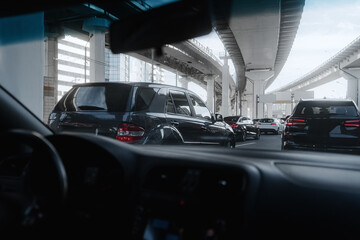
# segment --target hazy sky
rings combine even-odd
[[[307,0],[304,9],[298,32],[288,59],[282,71],[272,85],[268,90],[275,89],[299,78],[323,63],[338,52],[343,48],[350,43],[360,35],[360,0]],[[347,84],[344,79],[339,79],[335,81],[322,86],[315,89],[315,97],[345,97]]]

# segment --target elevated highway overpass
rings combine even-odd
[[[241,104],[242,114],[255,118],[264,116],[264,104],[258,102],[258,97],[264,94],[265,89],[270,86],[282,69],[290,52],[301,18],[305,0],[282,0],[260,1],[247,0],[243,1],[233,1],[233,16],[229,22],[223,21],[218,21],[215,27],[227,50],[234,63],[237,75],[238,90],[242,99]]]
[[[293,92],[309,90],[340,78],[345,78],[348,82],[347,93],[347,97],[353,100],[359,105],[359,89],[360,67],[360,37],[358,37],[332,57],[308,73],[296,80],[280,88],[271,92]]]

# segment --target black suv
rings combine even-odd
[[[253,122],[250,118],[238,116],[229,116],[224,118],[224,121],[230,125],[233,129],[237,140],[244,141],[249,137],[253,137],[255,139],[259,139],[261,134],[257,124]]]
[[[233,131],[223,120],[221,115],[211,113],[200,98],[194,93],[185,89],[161,84],[143,83],[136,83],[104,82],[102,83],[94,83],[74,85],[61,99],[56,105],[49,117],[48,125],[56,132],[69,131],[84,132],[107,136],[127,143],[150,144],[219,144],[231,147],[235,147],[235,139]]]
[[[314,150],[325,151],[348,152],[360,152],[360,120],[359,111],[355,103],[350,100],[303,100],[298,103],[291,116],[286,121],[286,127],[282,137],[282,149],[293,149]]]

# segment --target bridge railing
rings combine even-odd
[[[212,59],[218,63],[222,66],[223,64],[223,62],[217,57],[213,54],[212,50],[208,47],[206,47],[199,42],[198,40],[194,39],[189,39],[188,41],[194,45],[201,51],[205,54],[212,58]]]

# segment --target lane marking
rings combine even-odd
[[[255,142],[250,142],[252,143],[248,143],[236,145],[236,147],[240,147],[250,145],[255,144]]]

